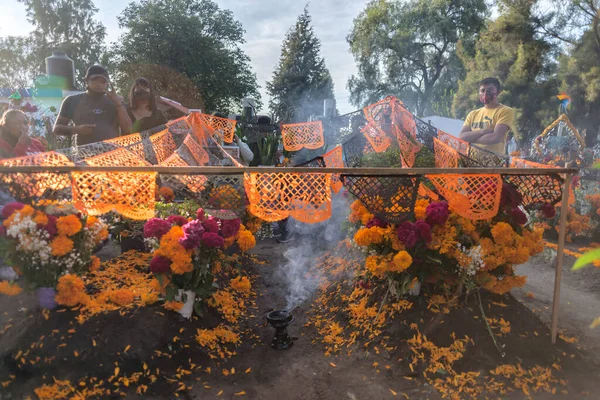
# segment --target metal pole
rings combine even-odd
[[[554,291],[554,295],[552,308],[551,331],[551,340],[552,344],[556,344],[558,325],[558,318],[560,302],[560,289],[562,277],[562,271],[564,259],[564,250],[566,231],[566,222],[569,204],[568,203],[571,184],[573,173],[567,173],[564,180],[560,212],[559,229],[557,256],[557,262],[555,274]]]

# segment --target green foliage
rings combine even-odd
[[[320,55],[320,42],[314,32],[307,6],[298,18],[295,25],[289,30],[283,43],[280,58],[275,70],[271,81],[267,83],[267,90],[271,98],[269,105],[271,111],[275,117],[275,121],[284,122],[303,122],[308,120],[311,115],[322,115],[323,99],[334,99],[333,82],[324,60]]]
[[[105,51],[103,42],[106,35],[106,29],[103,24],[95,19],[98,9],[94,4],[93,0],[18,0],[25,5],[28,21],[35,27],[29,37],[29,48],[25,54],[35,75],[45,73],[45,58],[51,55],[53,50],[61,50],[74,60],[77,80],[83,86],[86,69],[91,65],[99,63],[103,52]]]
[[[159,93],[168,95],[190,107],[200,107],[203,103],[205,110],[227,112],[235,108],[243,97],[250,96],[260,99],[255,76],[251,71],[249,58],[242,49],[244,31],[240,22],[236,21],[231,11],[220,9],[216,3],[210,0],[144,0],[129,5],[118,18],[120,27],[126,31],[112,50],[114,61],[121,72],[118,83],[122,93],[126,92],[137,76],[146,75],[157,87]]]
[[[0,87],[11,88],[25,88],[30,86],[35,75],[35,69],[31,68],[32,63],[31,48],[31,41],[28,37],[12,36],[0,38]]]
[[[198,209],[202,207],[196,200],[186,199],[181,202],[170,202],[172,203],[156,202],[155,205],[155,217],[165,219],[172,215],[177,215],[182,216],[188,218],[196,218],[196,213]]]
[[[458,1],[442,0],[431,1],[419,0],[408,2],[397,0],[374,0],[368,4],[365,10],[355,19],[353,29],[347,39],[358,67],[358,74],[350,78],[348,85],[351,95],[351,102],[359,107],[379,100],[386,95],[393,95],[404,101],[409,108],[419,116],[436,111],[446,114],[449,108],[452,93],[457,89],[456,82],[463,74],[461,61],[456,56],[457,44],[462,41],[464,49],[472,48],[474,40],[484,25],[484,15],[488,9],[484,0],[462,0]]]
[[[475,57],[469,51],[460,51],[459,55],[467,70],[465,78],[459,82],[459,87],[453,102],[453,111],[456,118],[465,118],[468,112],[481,106],[478,97],[478,82],[485,77],[496,77],[503,83],[503,91],[499,101],[517,110],[517,125],[521,135],[518,139],[525,141],[540,133],[543,128],[557,117],[556,112],[559,103],[556,98],[558,81],[551,77],[554,71],[554,64],[549,57],[551,45],[537,34],[532,12],[535,2],[528,0],[501,0],[501,14],[481,35],[475,46]]]
[[[282,137],[275,133],[269,133],[262,137],[258,141],[259,154],[261,165],[267,166],[275,164],[276,160],[275,160],[278,148],[281,138]]]
[[[600,259],[600,248],[589,251],[577,259],[572,268],[573,271],[578,270],[592,263],[596,260]]]

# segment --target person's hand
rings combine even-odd
[[[79,125],[75,127],[75,132],[73,133],[84,135],[92,135],[96,126],[95,124],[85,124],[83,125]]]
[[[106,93],[107,96],[115,106],[119,107],[118,106],[122,105],[121,98],[117,95],[111,82],[109,82],[109,88]]]

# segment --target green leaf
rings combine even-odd
[[[430,259],[429,260],[439,264],[442,264],[442,261],[439,259],[432,257],[428,255],[426,255],[426,258]]]
[[[205,316],[204,315],[204,309],[203,302],[201,301],[196,301],[194,305],[194,309],[197,315],[201,317]]]
[[[584,254],[579,258],[576,261],[572,268],[573,272],[574,271],[578,270],[600,258],[600,248],[591,251]]]

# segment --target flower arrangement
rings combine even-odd
[[[415,207],[415,220],[391,225],[372,215],[358,199],[352,204],[349,220],[358,228],[354,234],[354,244],[366,250],[366,255],[363,282],[371,280],[388,280],[393,293],[400,295],[407,293],[416,282],[428,283],[444,292],[453,291],[459,293],[465,288],[469,291],[482,287],[495,293],[505,293],[516,287],[524,286],[525,278],[514,274],[513,266],[526,262],[530,257],[542,251],[544,247],[542,240],[543,229],[527,227],[528,217],[520,208],[522,197],[512,186],[504,184],[499,214],[490,221],[471,221],[452,212],[446,202],[432,202],[424,198],[417,200]],[[543,205],[540,213],[553,211],[553,207]]]
[[[81,275],[97,263],[92,255],[94,248],[108,238],[108,229],[106,224],[96,217],[83,215],[71,206],[49,204],[41,209],[15,202],[5,206],[2,212],[3,222],[0,231],[0,246],[5,258],[24,279],[29,288],[56,288],[60,278],[68,274]]]
[[[247,251],[256,245],[254,237],[241,223],[240,219],[223,211],[219,212],[220,218],[208,215],[202,208],[198,208],[195,217],[188,219],[182,216],[172,215],[165,219],[157,218],[150,219],[144,226],[144,235],[153,249],[153,257],[150,262],[150,270],[157,278],[160,288],[167,300],[166,307],[178,311],[188,318],[191,316],[191,309],[185,307],[190,303],[198,314],[202,316],[204,304],[203,300],[209,298],[217,287],[211,265],[218,263],[219,252],[226,247],[226,242],[237,241],[242,251]]]

